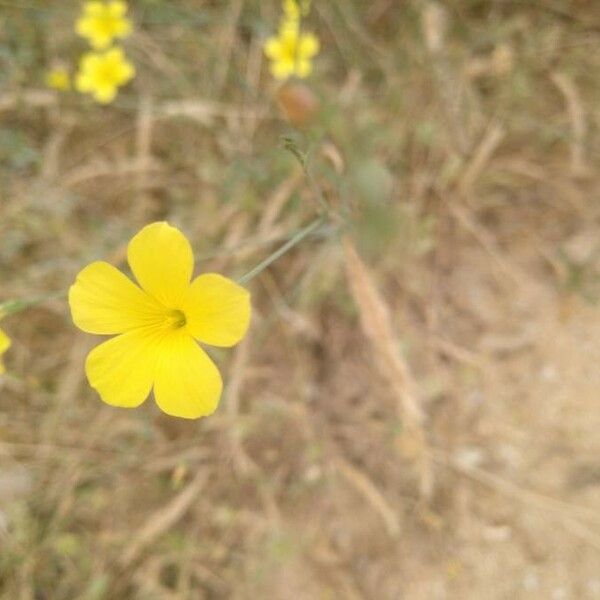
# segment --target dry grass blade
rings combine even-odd
[[[383,495],[370,480],[367,476],[346,461],[337,458],[336,463],[336,467],[339,472],[374,508],[381,518],[390,537],[397,538],[401,531],[399,517],[389,504]]]
[[[6,93],[0,96],[0,113],[6,111],[14,110],[23,105],[30,107],[41,108],[56,106],[58,98],[54,92],[47,90],[37,90],[33,89],[23,91],[19,93]]]
[[[169,530],[187,511],[203,489],[207,476],[205,472],[199,472],[189,485],[167,505],[150,515],[146,522],[139,531],[134,534],[132,541],[123,553],[119,562],[122,569],[124,570],[131,566],[140,556],[148,546]]]
[[[286,204],[303,179],[303,171],[298,167],[291,175],[278,185],[270,196],[266,203],[264,211],[260,221],[258,229],[259,233],[263,234],[267,232],[273,227]]]
[[[432,489],[431,472],[426,454],[426,445],[423,424],[424,417],[408,367],[399,352],[387,305],[372,280],[367,268],[358,254],[351,239],[347,235],[343,240],[344,255],[347,275],[353,297],[359,310],[362,330],[370,342],[375,354],[376,364],[398,399],[398,415],[402,422],[405,440],[411,448],[411,455],[419,465],[419,474],[422,494],[428,496]]]
[[[136,128],[136,150],[138,171],[136,175],[136,182],[138,197],[136,204],[136,210],[139,220],[143,220],[144,215],[148,214],[151,210],[152,206],[152,198],[149,193],[149,175],[152,170],[153,115],[153,102],[151,96],[147,95],[141,97],[138,110]]]
[[[467,166],[459,182],[459,189],[463,195],[468,195],[476,181],[486,166],[505,135],[505,130],[500,124],[493,122],[487,130]]]
[[[240,343],[236,350],[231,367],[231,377],[227,394],[227,410],[230,417],[229,433],[233,463],[235,468],[240,474],[245,475],[256,472],[257,467],[247,454],[244,449],[239,429],[237,425],[239,418],[239,409],[241,389],[246,376],[249,353],[249,346],[248,337]]]
[[[576,86],[570,77],[566,73],[558,72],[554,72],[551,77],[552,81],[564,97],[566,103],[570,123],[572,131],[571,148],[571,170],[574,175],[584,175],[588,170],[584,156],[584,140],[586,131],[585,114],[582,102]]]
[[[383,374],[398,394],[400,416],[405,420],[407,425],[416,426],[420,428],[423,420],[423,413],[414,394],[413,386],[408,369],[397,348],[397,341],[394,335],[387,305],[377,289],[365,265],[356,250],[353,242],[346,236],[343,241],[346,270],[352,294],[360,312],[361,325],[364,333],[371,342]]]
[[[573,504],[524,488],[483,469],[465,465],[459,460],[437,452],[434,456],[436,462],[450,467],[459,473],[468,477],[492,489],[498,493],[517,500],[523,503],[541,510],[553,512],[567,519],[580,519],[596,525],[600,524],[600,512],[587,507]]]

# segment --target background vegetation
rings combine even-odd
[[[250,269],[316,215],[315,192],[283,138],[307,155],[310,173],[336,216],[250,284],[256,308],[251,334],[235,351],[216,355],[228,387],[216,415],[194,423],[166,418],[149,402],[135,412],[104,407],[84,380],[83,361],[95,340],[72,327],[64,300],[54,299],[2,323],[14,341],[0,385],[0,597],[10,599],[218,598],[287,599],[600,598],[600,317],[597,306],[600,290],[600,4],[595,0],[457,0],[434,4],[419,0],[315,1],[307,25],[320,36],[322,49],[307,84],[320,101],[319,113],[305,129],[296,129],[283,117],[261,45],[276,28],[282,9],[277,1],[139,0],[130,4],[137,29],[125,46],[137,69],[136,80],[107,108],[76,94],[58,94],[44,88],[44,75],[55,63],[73,64],[86,45],[72,31],[79,4],[68,0],[0,0],[0,299],[42,296],[66,289],[82,266],[99,257],[122,264],[126,242],[144,223],[166,218],[190,236],[204,269],[235,276]]]

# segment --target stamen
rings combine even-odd
[[[174,310],[168,315],[167,320],[168,324],[172,326],[175,329],[179,329],[185,326],[187,322],[186,316],[182,311],[178,310]]]

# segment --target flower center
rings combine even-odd
[[[99,85],[110,86],[114,86],[118,79],[118,71],[115,67],[114,63],[110,62],[106,62],[99,66],[96,75],[97,81]]]
[[[169,326],[174,329],[179,329],[185,326],[187,322],[186,316],[182,311],[178,310],[172,310],[167,316],[166,321]]]

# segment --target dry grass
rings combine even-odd
[[[15,341],[0,386],[0,598],[25,600],[217,598],[324,599],[600,598],[600,314],[597,307],[600,290],[600,7],[596,0],[401,2],[315,1],[310,27],[320,33],[323,49],[310,85],[322,106],[312,125],[298,132],[282,118],[260,45],[278,21],[278,1],[138,0],[135,4],[137,31],[127,48],[138,68],[136,82],[108,109],[42,90],[43,73],[56,59],[73,60],[83,48],[70,29],[77,2],[0,2],[0,298],[35,297],[66,289],[81,266],[98,257],[122,264],[126,242],[144,223],[166,218],[187,232],[205,269],[236,276],[250,269],[311,220],[319,209],[314,190],[281,140],[285,137],[307,154],[310,171],[330,209],[330,222],[250,283],[256,311],[251,333],[244,345],[216,356],[227,384],[220,410],[210,419],[190,423],[163,417],[151,402],[132,412],[103,406],[86,384],[82,366],[93,340],[73,329],[64,301],[57,298],[2,322]]]

